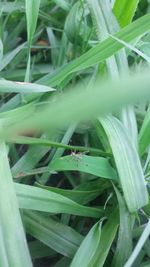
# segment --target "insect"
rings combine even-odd
[[[71,155],[72,156],[74,161],[78,164],[81,163],[83,154],[82,153],[78,153],[72,152]]]

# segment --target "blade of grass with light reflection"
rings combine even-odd
[[[24,231],[22,223],[16,196],[13,183],[9,165],[9,162],[7,154],[7,148],[4,142],[0,140],[0,184],[1,191],[0,196],[0,230],[2,234],[0,239],[1,247],[1,251],[0,253],[1,257],[0,262],[7,264],[5,266],[13,267],[16,266],[28,267],[32,267],[32,264],[28,249]]]
[[[116,16],[119,22],[121,27],[123,27],[130,23],[131,22],[137,8],[139,1],[140,0],[129,0],[131,1],[125,0],[116,0],[113,8],[114,13]]]
[[[57,220],[51,219],[53,218],[48,218],[45,216],[39,213],[30,211],[24,211],[24,215],[23,218],[25,225],[26,230],[29,234],[35,238],[61,254],[66,256],[70,258],[72,258],[74,255],[83,238],[79,233],[70,227],[66,225],[64,225]]]
[[[53,86],[55,86],[59,84],[70,74],[74,72],[77,72],[92,66],[98,63],[102,62],[121,49],[124,45],[114,40],[111,39],[113,38],[108,37],[108,38],[99,44],[98,44],[87,52],[76,59],[70,63],[67,64],[62,67],[52,74],[48,74],[38,81],[43,84],[47,84]],[[118,32],[113,36],[115,36],[119,39],[121,39],[126,42],[129,42],[133,40],[144,33],[145,33],[150,30],[149,23],[150,17],[150,13],[138,19]]]
[[[140,208],[148,204],[148,192],[146,188],[146,183],[137,150],[136,149],[131,141],[127,131],[123,126],[120,121],[113,117],[107,116],[99,120],[107,134],[112,150],[114,157],[122,188],[127,205],[130,212],[135,212]]]
[[[30,79],[30,67],[31,59],[30,50],[32,42],[32,41],[35,31],[38,18],[39,8],[40,4],[40,0],[26,0],[26,11],[27,25],[27,29],[28,47],[28,59],[26,73],[25,77],[25,81],[27,81],[27,83]]]

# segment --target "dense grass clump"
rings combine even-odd
[[[0,35],[0,195],[0,267],[99,267],[103,266],[120,267],[150,267],[150,201],[150,185],[149,181],[150,173],[150,110],[149,106],[150,94],[150,77],[149,73],[150,55],[150,1],[146,0],[52,0],[17,0],[15,1],[0,1],[0,18],[1,22]]]

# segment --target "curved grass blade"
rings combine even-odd
[[[35,183],[35,185],[41,188],[57,193],[62,195],[78,203],[83,205],[91,201],[101,194],[104,190],[110,187],[110,184],[107,182],[104,183],[100,180],[95,180],[97,181],[90,182],[79,186],[73,190],[56,188],[57,187],[45,186],[38,183]]]
[[[67,156],[54,159],[49,165],[50,166],[35,169],[26,171],[27,170],[25,170],[20,173],[13,175],[14,178],[24,177],[30,175],[49,172],[49,173],[53,173],[56,171],[78,171],[91,174],[96,176],[98,177],[102,177],[108,179],[117,180],[117,174],[114,169],[113,169],[109,163],[108,159],[106,159],[101,157],[87,156],[80,154],[75,154],[75,153],[70,156]]]
[[[74,170],[92,174],[93,175],[100,177],[111,179],[117,179],[117,177],[116,173],[109,163],[107,159],[100,157],[89,156],[81,154],[75,154],[75,153],[70,156],[67,156],[63,157],[53,160],[49,167],[49,171],[70,170]]]
[[[75,214],[73,215],[92,217],[99,218],[104,212],[104,211],[100,209],[83,206],[73,201],[68,198],[61,195],[60,194],[36,187],[16,183],[15,186],[16,193],[18,198],[19,207],[25,209],[41,211],[55,213],[60,213]]]
[[[146,187],[146,183],[144,179],[143,171],[137,151],[130,139],[126,130],[121,123],[115,117],[107,116],[99,120],[107,134],[112,150],[114,157],[122,188],[127,205],[130,212],[134,212],[144,206],[148,203],[148,195]]]
[[[48,74],[38,81],[43,84],[47,84],[53,86],[55,86],[59,84],[70,74],[74,72],[80,71],[87,68],[104,61],[122,48],[124,47],[124,45],[114,40],[113,41],[111,37],[108,37],[108,38],[99,44],[98,44],[87,52],[75,60],[70,63],[69,63],[57,70],[52,74]],[[130,42],[139,36],[148,31],[149,31],[149,27],[150,13],[138,19],[118,32],[114,36],[126,42]]]
[[[0,80],[0,93],[27,93],[29,94],[34,93],[38,93],[54,91],[56,89],[47,86],[35,84],[35,83],[16,82],[12,81],[4,80]]]
[[[105,262],[109,252],[112,244],[115,238],[118,228],[119,222],[118,213],[118,209],[115,209],[110,215],[107,222],[102,229],[101,235],[100,242],[98,249],[96,252],[96,258],[94,267],[101,267],[103,266]]]
[[[78,247],[83,239],[83,238],[80,234],[70,227],[66,226],[51,218],[47,217],[45,217],[39,213],[24,211],[23,214],[23,219],[25,226],[27,232],[35,238],[39,240],[45,244],[49,247],[65,256],[70,257],[72,258],[78,248]]]
[[[73,259],[72,263],[71,263],[70,267],[75,267],[79,266],[86,267],[93,267],[94,265],[95,258],[95,254],[98,248],[100,242],[101,234],[101,228],[102,222],[99,222],[95,224],[84,239],[79,248]]]
[[[14,58],[23,48],[25,48],[26,43],[24,43],[20,45],[16,48],[7,54],[3,56],[2,60],[1,58],[0,67],[0,71],[2,71]]]
[[[102,267],[105,261],[110,249],[112,243],[115,237],[117,231],[118,225],[118,211],[114,211],[110,216],[107,222],[101,230],[101,224],[97,223],[90,231],[85,238],[81,244],[74,257],[70,267],[76,267],[80,266],[85,267]]]
[[[133,18],[139,2],[139,0],[129,0],[131,1],[125,0],[116,0],[113,8],[114,13],[121,27],[125,27],[127,25],[131,22]]]

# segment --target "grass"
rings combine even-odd
[[[81,0],[77,1],[59,0],[50,1],[46,0],[0,1],[1,18],[0,39],[0,181],[0,266],[5,267],[80,267],[128,267],[132,266],[145,267],[150,266],[150,185],[149,181],[150,167],[150,110],[149,106],[150,94],[150,78],[149,73],[150,51],[150,0],[117,0],[113,1],[105,0]]]

